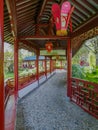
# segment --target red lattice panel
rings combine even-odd
[[[71,100],[73,101],[86,111],[98,119],[98,84],[86,81],[80,79],[72,78],[72,93]]]

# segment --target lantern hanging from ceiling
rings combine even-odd
[[[47,52],[51,52],[51,51],[53,48],[53,44],[51,42],[47,42],[45,46],[47,51]]]

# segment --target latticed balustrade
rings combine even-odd
[[[82,108],[87,111],[91,114],[97,118],[98,118],[98,84],[86,81],[80,79],[72,78],[72,91],[71,100],[75,102],[77,104]]]

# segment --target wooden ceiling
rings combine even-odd
[[[50,40],[51,42],[52,40],[54,49],[66,49],[66,43],[67,38],[77,36],[97,26],[98,26],[98,0],[68,0],[71,4],[71,5],[75,7],[74,11],[71,18],[73,31],[71,34],[69,29],[68,37],[56,37],[55,32],[55,27],[52,22],[52,18],[51,9],[52,4],[56,2],[57,3],[61,5],[64,0],[5,0],[4,7],[4,40],[9,43],[13,44],[14,42],[14,38],[16,37],[19,41],[19,47],[22,48],[27,49],[31,51],[40,50],[44,50],[45,48],[45,43]]]

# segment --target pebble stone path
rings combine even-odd
[[[68,99],[66,96],[66,87],[65,76],[65,72],[61,72],[63,73],[57,73],[51,78],[37,89],[19,101],[18,105],[17,114],[16,130],[98,130],[98,120],[93,117],[87,113],[82,110],[82,109],[72,102],[68,100]]]

